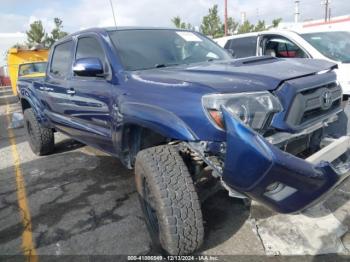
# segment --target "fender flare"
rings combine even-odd
[[[149,129],[156,132],[165,137],[179,140],[188,141],[197,141],[198,139],[195,133],[191,129],[183,120],[173,113],[162,108],[152,105],[133,102],[127,102],[122,104],[121,108],[121,112],[123,116],[123,124],[135,124]]]
[[[49,127],[50,125],[48,119],[44,114],[42,109],[43,107],[40,102],[36,97],[35,95],[31,95],[32,91],[24,88],[20,90],[20,101],[22,109],[24,112],[23,101],[26,101],[30,106],[30,108],[32,108],[36,116],[39,123],[46,127]]]

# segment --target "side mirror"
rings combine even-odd
[[[76,60],[73,66],[73,71],[77,76],[90,77],[99,77],[103,76],[104,73],[103,66],[99,58],[82,58]]]
[[[235,51],[232,49],[227,49],[227,51],[231,56],[235,58],[236,56]]]

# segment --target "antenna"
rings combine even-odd
[[[114,22],[116,29],[117,27],[117,26],[115,14],[113,5],[112,0],[109,0],[111,6]]]

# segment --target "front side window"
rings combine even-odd
[[[268,56],[272,56],[282,58],[305,58],[309,57],[307,55],[301,48],[291,41],[283,37],[273,36],[271,37],[265,38],[263,41],[263,54]]]
[[[45,62],[38,62],[34,63],[29,63],[23,64],[19,66],[18,76],[21,77],[28,76],[34,74],[38,74],[45,73],[47,63]]]
[[[87,58],[99,58],[102,64],[105,60],[105,55],[103,50],[100,44],[96,38],[90,37],[82,37],[84,38],[79,38],[76,53],[76,59]]]
[[[225,46],[226,49],[230,49],[233,50],[235,58],[241,58],[253,56],[256,56],[257,41],[257,37],[255,36],[251,36],[253,37],[247,37],[232,39],[227,42]]]
[[[333,60],[340,62],[346,63],[350,63],[350,32],[338,32],[325,32],[311,33],[301,34],[302,37],[308,42],[316,49],[325,56]]]
[[[118,30],[109,32],[110,37],[115,47],[123,65],[126,70],[142,70],[163,67],[185,64],[189,64],[217,60],[233,59],[226,51],[210,40],[200,34],[195,32],[161,29],[138,29],[136,30]]]
[[[72,58],[71,60],[72,54],[72,49],[73,43],[72,41],[68,41],[58,45],[55,47],[52,59],[50,71],[54,76],[62,78],[68,76],[71,70],[71,64]]]

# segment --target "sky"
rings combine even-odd
[[[53,21],[54,17],[62,18],[65,31],[72,32],[86,28],[100,26],[113,26],[114,24],[109,0],[0,0],[0,56],[3,55],[4,49],[10,40],[7,34],[5,38],[3,33],[16,33],[20,32],[24,33],[28,28],[29,24],[36,20],[42,20],[46,31],[50,32],[53,27]],[[132,26],[159,26],[166,27],[173,26],[171,22],[171,18],[178,15],[186,22],[199,26],[202,18],[214,4],[218,4],[221,17],[223,18],[224,4],[224,0],[112,0],[116,15],[117,25],[121,26],[125,25]],[[255,23],[258,19],[264,19],[268,25],[275,18],[281,17],[284,22],[293,22],[294,0],[228,0],[228,14],[239,21],[241,16],[241,12],[245,12],[248,20]],[[300,0],[301,21],[311,19],[319,19],[323,17],[324,9],[321,4],[321,0]],[[332,16],[346,15],[350,13],[350,5],[349,0],[331,0]],[[23,41],[23,37],[14,39],[15,43],[19,41]]]
[[[53,26],[53,17],[60,17],[63,21],[66,30],[70,32],[76,31],[80,29],[96,26],[109,26],[113,25],[113,19],[111,10],[109,0],[11,0],[0,0],[0,33],[6,33],[25,32],[31,22],[41,19],[49,32]],[[202,17],[208,12],[208,8],[215,4],[219,5],[220,14],[223,15],[223,8],[224,0],[112,0],[115,9],[118,25],[167,26],[172,26],[170,19],[177,15],[194,25],[200,25]],[[294,0],[228,0],[228,14],[239,21],[241,12],[246,12],[248,20],[255,22],[259,19],[265,19],[269,24],[273,18],[282,17],[284,21],[293,21]],[[322,18],[324,10],[320,0],[300,0],[301,20]],[[350,5],[349,0],[331,0],[332,13],[334,16],[350,14]]]

